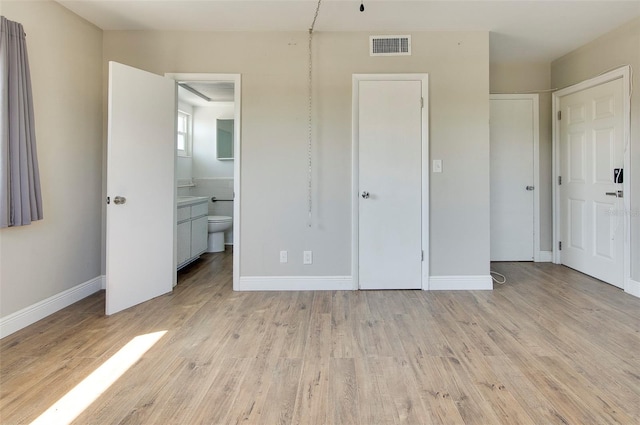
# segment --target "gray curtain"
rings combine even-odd
[[[42,219],[43,215],[40,183],[37,158],[31,83],[24,30],[22,25],[8,20],[4,17],[0,17],[0,179],[0,228],[4,227],[28,225],[33,221]]]

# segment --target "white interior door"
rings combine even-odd
[[[109,68],[108,142],[107,191],[110,202],[107,206],[106,253],[106,314],[112,314],[152,298],[171,291],[176,274],[174,249],[175,215],[175,156],[176,90],[175,81],[111,61]],[[117,197],[124,198],[124,203],[116,202]]]
[[[562,247],[560,253],[563,264],[619,287],[623,287],[624,217],[614,211],[624,211],[623,199],[617,197],[618,191],[622,191],[623,184],[614,182],[614,168],[623,168],[624,159],[623,144],[623,116],[622,111],[623,91],[622,78],[560,98],[560,175],[563,181],[559,187],[561,239]]]
[[[421,289],[422,251],[422,113],[421,105],[422,81],[359,81],[358,117],[359,149],[359,263],[359,285],[361,289]]]
[[[534,184],[534,98],[513,98],[497,96],[490,100],[490,135],[491,242],[491,261],[531,261],[534,257],[534,191],[538,189]]]

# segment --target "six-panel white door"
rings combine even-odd
[[[561,263],[619,287],[623,287],[624,215],[617,213],[624,210],[623,199],[617,197],[618,191],[622,191],[622,184],[614,182],[614,168],[623,168],[624,156],[623,147],[622,80],[619,79],[560,98],[561,119],[559,123],[560,129],[561,184],[559,190],[561,225]]]
[[[175,280],[176,272],[174,244],[175,214],[175,156],[176,90],[175,81],[111,61],[109,71],[107,193],[111,203],[107,204],[106,255],[106,314],[112,314],[155,297],[171,291]],[[116,196],[125,199],[124,203],[116,203]]]
[[[359,150],[359,262],[359,288],[364,289],[421,289],[422,253],[422,110],[421,105],[422,81],[359,81],[358,118]]]
[[[490,101],[490,144],[491,250],[491,261],[532,261],[534,257],[534,190],[538,190],[534,184],[534,98],[493,97]]]

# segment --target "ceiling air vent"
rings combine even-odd
[[[411,35],[406,35],[404,36],[370,36],[370,56],[398,56],[411,55]]]

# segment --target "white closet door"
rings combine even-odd
[[[421,289],[422,253],[422,138],[421,81],[359,81],[359,184],[360,188],[359,209],[359,283],[361,289]]]
[[[539,189],[534,186],[534,99],[502,98],[491,98],[490,103],[490,160],[491,216],[491,261],[532,261],[534,257],[534,191]]]

